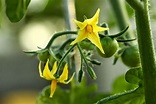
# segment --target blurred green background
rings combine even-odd
[[[49,85],[49,81],[47,81],[39,77],[38,70],[38,61],[36,57],[30,57],[22,51],[31,51],[38,50],[37,46],[38,47],[44,48],[53,33],[69,29],[69,25],[65,17],[68,15],[65,10],[66,6],[69,6],[69,10],[72,15],[71,21],[76,18],[80,21],[83,21],[83,15],[87,16],[88,18],[92,17],[95,12],[96,12],[97,8],[101,9],[99,21],[100,23],[104,22],[108,23],[110,29],[110,33],[115,33],[119,31],[119,28],[114,13],[110,4],[109,0],[51,0],[31,0],[31,1],[26,14],[24,18],[20,22],[16,23],[11,23],[7,17],[5,13],[5,4],[4,0],[0,0],[2,1],[2,7],[0,11],[0,104],[35,104],[35,99],[44,86]],[[108,59],[105,59],[95,55],[103,64],[100,66],[95,66],[95,71],[97,75],[97,80],[89,80],[90,83],[97,83],[98,92],[106,93],[111,92],[113,82],[118,76],[122,75],[126,72],[128,68],[121,63],[119,60],[116,65],[112,65],[113,61],[113,57]],[[154,5],[156,4],[155,0],[151,0],[151,12],[150,10],[152,25],[153,33],[156,33],[156,8]],[[133,11],[125,2],[127,9],[130,24],[134,32],[136,28]],[[75,24],[71,23],[72,29],[76,30]],[[66,1],[70,3],[67,5],[65,4]],[[122,0],[120,1],[124,2],[126,1]]]

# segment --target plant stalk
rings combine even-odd
[[[136,2],[133,3],[133,1],[137,1],[135,0],[125,0],[133,7],[135,5],[136,5],[135,8],[133,8],[135,11],[136,24],[137,30],[137,34],[139,49],[141,62],[144,78],[144,84],[145,98],[146,104],[156,104],[156,69],[155,56],[155,52],[152,37],[151,27],[150,22],[149,12],[148,3],[149,0],[145,0],[141,2],[140,3],[138,6],[134,3]],[[143,3],[142,7],[141,9],[139,5],[142,4]]]

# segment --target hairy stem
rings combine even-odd
[[[137,4],[131,2],[137,0],[126,0],[134,9],[135,11],[137,31],[138,41],[140,55],[142,68],[144,76],[144,84],[145,96],[146,104],[156,104],[156,98],[155,100],[156,94],[156,69],[155,56],[155,52],[152,38],[152,34],[150,24],[149,12],[148,5],[148,0],[143,0],[145,1],[139,3],[142,4],[143,2],[142,8],[141,8],[138,6],[134,8],[134,6]]]
[[[58,32],[53,35],[47,45],[46,48],[50,48],[50,47],[54,41],[57,37],[69,34],[69,35],[73,34],[77,34],[77,31],[65,31],[61,32]]]

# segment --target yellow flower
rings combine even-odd
[[[87,38],[96,46],[99,48],[102,53],[104,53],[104,51],[102,47],[98,33],[98,32],[106,30],[108,30],[108,28],[104,28],[99,26],[97,26],[99,14],[100,13],[100,9],[99,8],[93,17],[89,19],[85,19],[84,22],[82,22],[75,20],[74,21],[80,29],[79,28],[78,36],[71,44],[71,45],[75,45],[74,44],[83,40]]]
[[[62,73],[59,78],[57,78],[53,75],[56,73],[57,69],[57,62],[55,62],[51,71],[49,69],[49,65],[48,67],[49,59],[46,63],[45,67],[44,68],[43,72],[42,74],[41,67],[41,61],[39,64],[39,71],[40,77],[41,77],[47,80],[52,80],[51,85],[51,90],[50,97],[53,97],[54,92],[55,92],[58,81],[59,83],[68,84],[73,78],[75,73],[73,74],[71,78],[67,81],[68,77],[68,65],[67,64],[65,65]]]

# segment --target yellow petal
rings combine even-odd
[[[54,97],[53,96],[57,86],[57,80],[52,80],[51,85],[51,90],[50,97]]]
[[[101,44],[100,39],[97,33],[94,32],[94,33],[88,35],[88,39],[96,46],[100,49],[100,50],[104,55],[104,51]]]
[[[74,77],[75,73],[73,73],[72,77],[67,81],[60,82],[60,83],[67,84],[72,81],[72,80]]]
[[[38,69],[39,67],[39,71],[40,77],[44,78],[43,77],[43,74],[41,70],[41,60],[39,63]]]
[[[97,24],[98,22],[99,15],[100,11],[99,7],[98,9],[93,17],[89,19],[87,19],[88,24]]]
[[[68,79],[68,66],[67,63],[64,67],[63,71],[61,75],[57,80],[60,82],[62,82]]]
[[[100,32],[101,31],[108,30],[108,28],[101,27],[99,26],[93,25],[93,32]]]
[[[52,79],[53,75],[52,77],[50,70],[49,69],[48,63],[49,65],[49,60],[47,60],[46,64],[43,71],[43,77],[48,80],[52,80]]]
[[[56,79],[53,75],[56,73],[57,69],[57,62],[56,60],[51,71],[52,79]]]
[[[82,22],[75,20],[74,21],[76,24],[80,29],[81,30],[82,30],[86,27],[87,23],[87,21]]]
[[[86,30],[79,30],[79,32],[77,38],[69,45],[74,45],[74,44],[79,42],[85,39],[86,37],[87,39],[87,35],[85,31]]]

